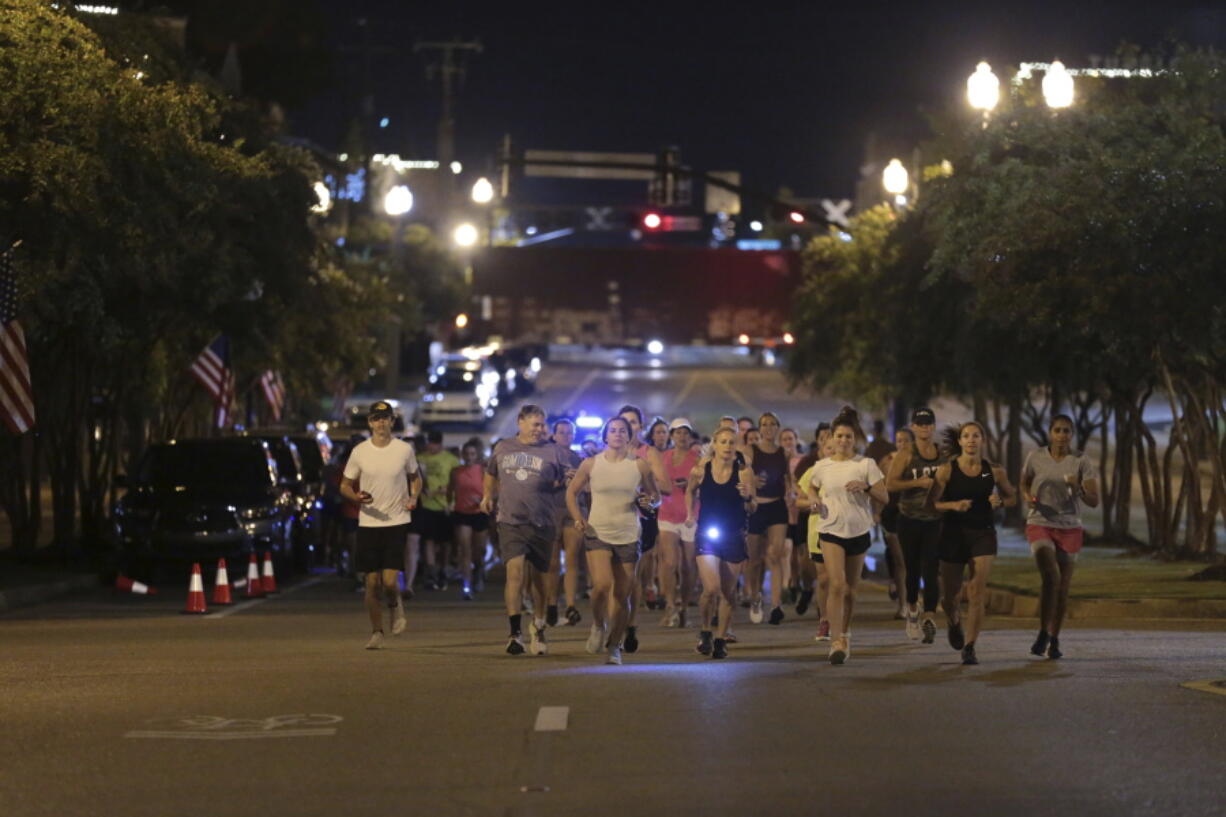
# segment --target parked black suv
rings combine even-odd
[[[120,483],[129,489],[113,508],[114,533],[121,554],[132,567],[152,570],[165,563],[210,562],[225,556],[235,574],[242,575],[250,553],[270,550],[282,571],[305,560],[292,554],[298,510],[293,493],[280,482],[277,464],[267,442],[252,438],[177,440],[149,447],[135,473]]]

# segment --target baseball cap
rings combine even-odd
[[[931,408],[925,407],[921,407],[916,409],[912,412],[911,419],[912,424],[923,425],[935,425],[935,415]]]
[[[394,417],[394,412],[392,406],[386,401],[381,400],[371,403],[368,414],[369,419],[375,419],[379,417]]]
[[[694,429],[688,418],[682,417],[674,418],[669,425],[669,430],[670,432],[679,428],[686,428],[692,433],[694,433]]]

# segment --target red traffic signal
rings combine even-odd
[[[663,224],[663,218],[659,213],[653,212],[649,212],[644,215],[642,219],[642,223],[645,228],[649,230],[658,230]]]

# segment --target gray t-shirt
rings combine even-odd
[[[570,461],[563,448],[552,442],[527,445],[512,437],[498,442],[487,465],[487,472],[497,477],[499,484],[497,522],[504,524],[531,524],[543,528],[554,528],[557,517],[557,494],[564,491],[565,470]]]
[[[1037,499],[1028,512],[1027,523],[1059,529],[1070,529],[1083,527],[1079,514],[1079,506],[1074,487],[1096,477],[1092,464],[1087,457],[1079,453],[1069,453],[1058,461],[1052,458],[1049,449],[1043,448],[1034,451],[1028,456],[1023,469],[1023,481],[1030,480],[1031,492]],[[1075,479],[1074,485],[1070,485],[1066,478]]]

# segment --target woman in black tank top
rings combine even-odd
[[[983,426],[973,421],[960,426],[955,435],[947,431],[947,442],[955,457],[938,469],[935,479],[936,509],[945,513],[940,544],[942,604],[948,619],[948,636],[951,647],[962,651],[963,664],[978,664],[975,646],[984,619],[987,581],[997,549],[993,515],[996,508],[1017,504],[1016,494],[1002,467],[984,460],[981,454],[986,438]],[[965,569],[970,567],[967,620],[964,633],[959,606]]]
[[[793,479],[788,469],[788,454],[777,442],[781,429],[780,421],[774,413],[766,412],[759,419],[760,442],[749,448],[751,466],[755,479],[755,489],[758,495],[756,506],[748,522],[748,546],[749,560],[746,570],[746,587],[751,593],[750,620],[755,624],[763,621],[763,603],[762,594],[765,574],[768,569],[772,576],[770,624],[777,625],[785,618],[781,607],[783,587],[788,583],[786,574],[790,558],[787,542],[788,513],[786,497],[794,491]]]

